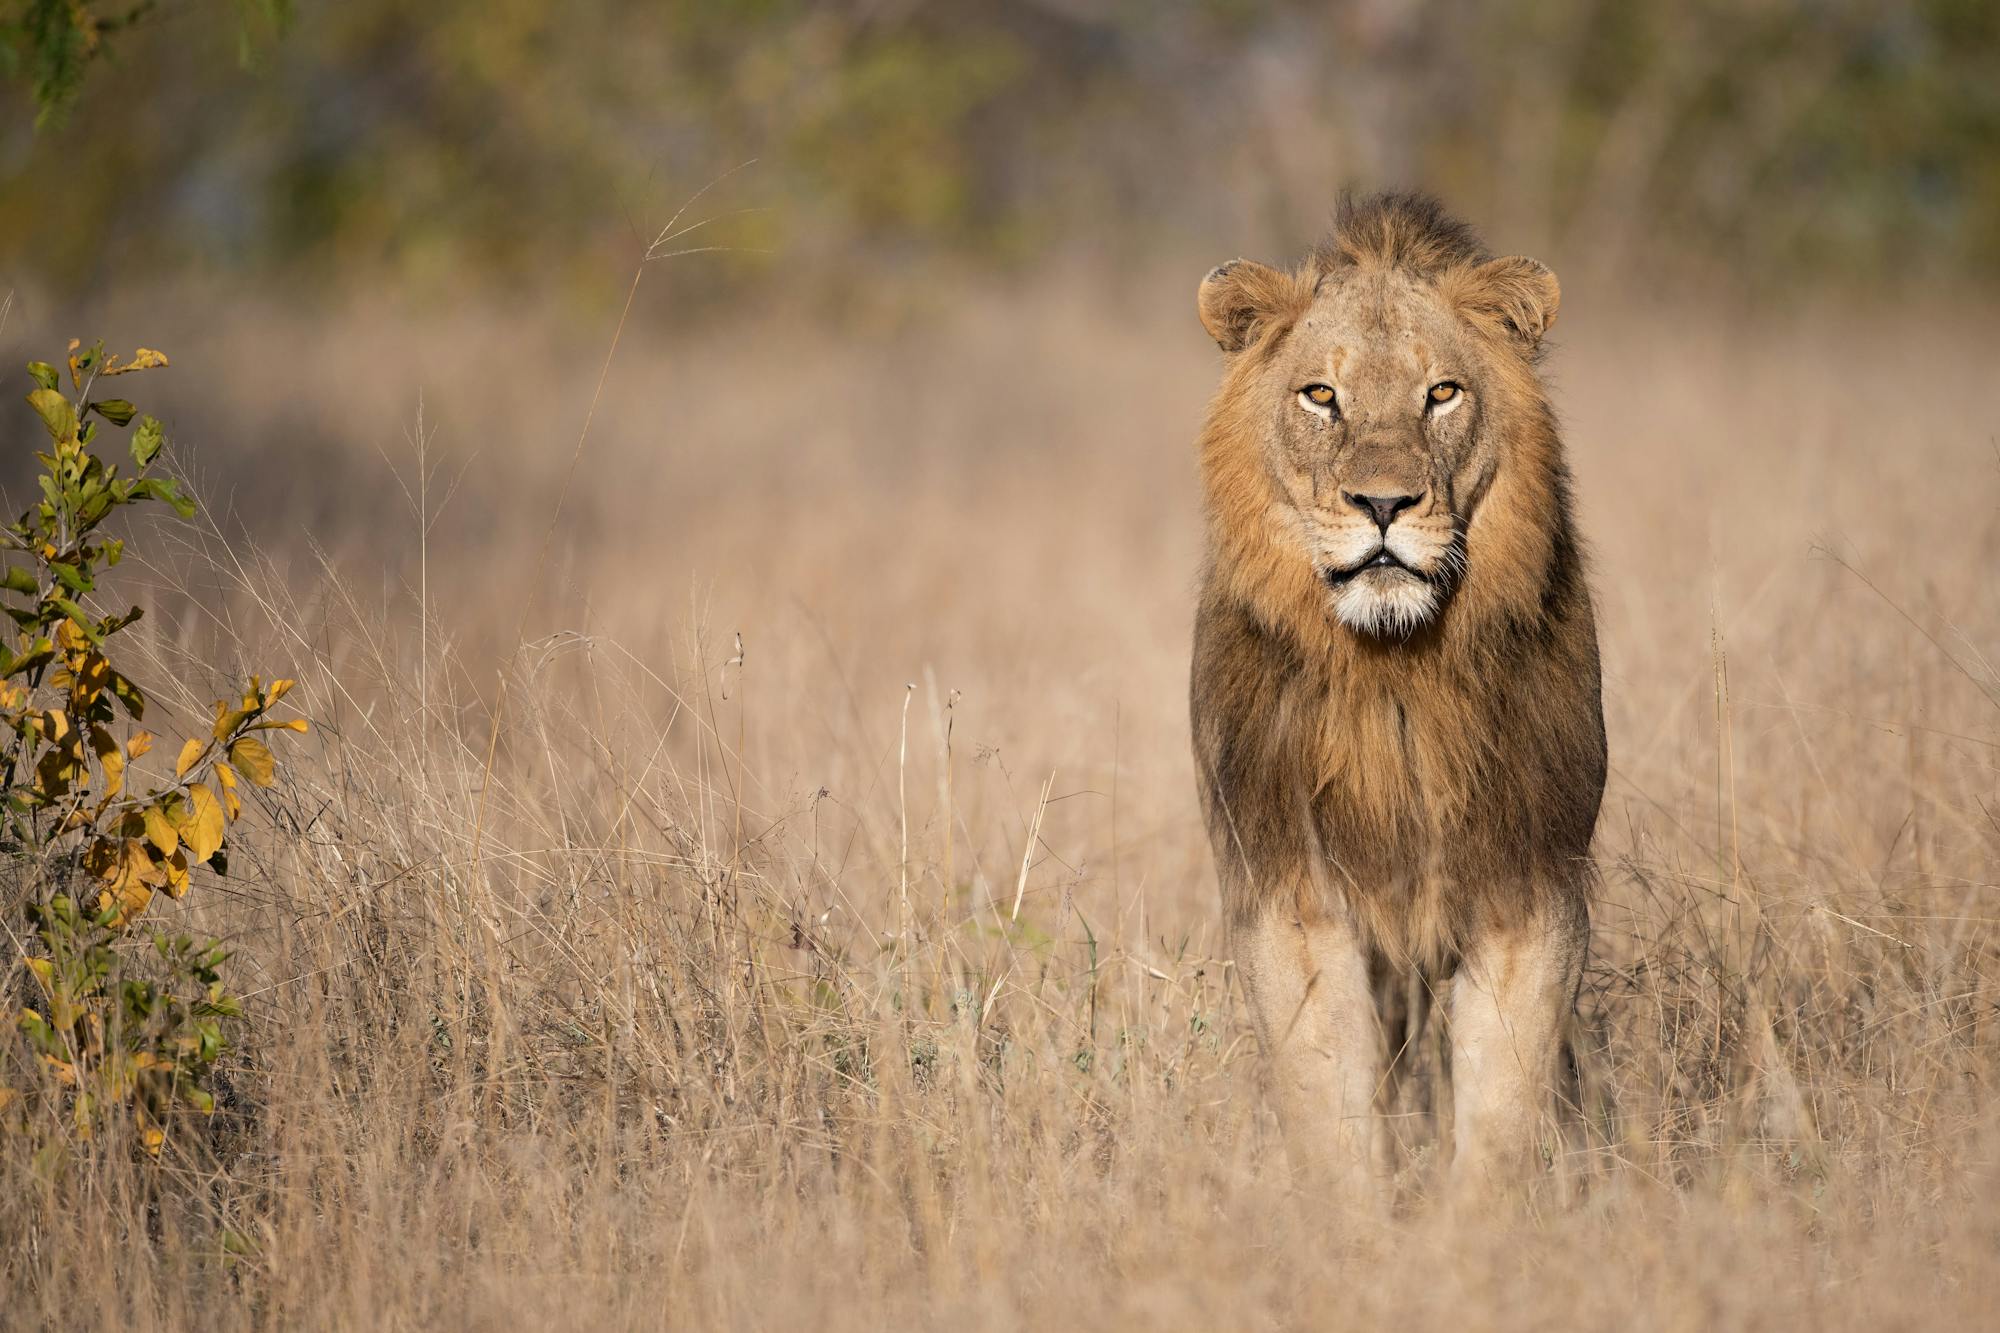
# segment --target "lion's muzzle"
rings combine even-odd
[[[1334,616],[1354,630],[1373,636],[1399,638],[1410,634],[1436,616],[1449,596],[1457,557],[1455,527],[1443,513],[1425,512],[1424,495],[1402,490],[1364,489],[1340,492],[1348,504],[1340,517],[1326,516],[1318,530],[1316,569],[1331,593]]]

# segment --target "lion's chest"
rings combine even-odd
[[[1395,683],[1367,683],[1323,688],[1313,724],[1300,731],[1306,751],[1301,757],[1321,842],[1329,852],[1348,860],[1403,871],[1432,861],[1439,844],[1467,835],[1473,795],[1493,752],[1487,719],[1475,702],[1448,687],[1425,681],[1398,689]]]

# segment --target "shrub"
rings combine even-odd
[[[68,395],[57,367],[33,361],[29,399],[51,442],[38,457],[41,499],[0,535],[8,563],[0,577],[0,607],[15,625],[12,643],[0,639],[0,862],[10,888],[3,907],[23,965],[9,971],[13,1009],[0,1009],[14,1046],[0,1070],[0,1116],[15,1131],[46,1134],[59,1122],[86,1139],[111,1115],[129,1114],[142,1146],[157,1154],[177,1108],[214,1109],[208,1079],[238,1008],[221,975],[228,952],[215,943],[138,927],[158,892],[182,898],[198,865],[226,873],[227,828],[242,812],[240,785],[267,786],[275,779],[275,758],[259,732],[307,730],[304,720],[270,715],[292,682],[252,678],[239,699],[216,701],[211,729],[180,744],[171,779],[139,790],[133,766],[154,744],[141,728],[146,694],[112,659],[110,645],[142,612],[94,613],[100,578],[124,555],[124,541],[106,534],[105,522],[121,508],[159,501],[189,519],[195,506],[173,478],[154,473],[164,442],[163,426],[124,398],[94,396],[107,378],[167,365],[166,356],[143,347],[127,362],[72,341],[67,359]],[[133,474],[124,477],[95,450],[106,430],[128,431]]]

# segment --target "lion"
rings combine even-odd
[[[1425,196],[1392,194],[1341,202],[1330,237],[1290,272],[1241,259],[1212,270],[1199,285],[1199,318],[1227,358],[1199,440],[1208,543],[1193,642],[1190,715],[1199,785],[1236,964],[1265,1054],[1293,1166],[1356,1201],[1383,1205],[1394,1159],[1380,1111],[1421,1013],[1393,997],[1440,993],[1450,1051],[1450,1190],[1486,1196],[1529,1178],[1588,944],[1592,838],[1608,764],[1594,616],[1561,441],[1538,366],[1560,299],[1556,276],[1532,258],[1489,256],[1471,230]]]

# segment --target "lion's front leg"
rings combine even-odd
[[[1534,1170],[1538,1130],[1550,1104],[1564,1021],[1574,1004],[1588,941],[1587,913],[1580,905],[1553,905],[1519,926],[1492,929],[1466,953],[1452,985],[1449,1017],[1455,1146],[1451,1180],[1460,1198],[1485,1196],[1525,1182]]]
[[[1382,1195],[1375,1095],[1382,1073],[1380,1029],[1366,957],[1354,927],[1342,919],[1304,920],[1289,904],[1268,906],[1235,931],[1235,956],[1271,1071],[1279,1114],[1296,1174],[1305,1189],[1331,1192],[1342,1202],[1369,1212],[1380,1206]]]

